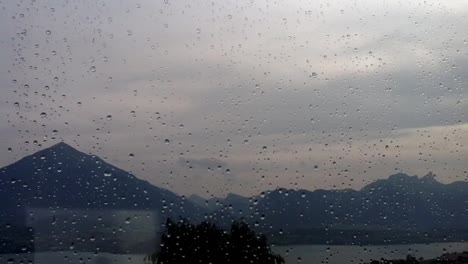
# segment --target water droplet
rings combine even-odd
[[[134,158],[134,154],[132,153],[130,153],[129,156],[129,158]]]
[[[126,224],[130,224],[131,223],[131,219],[130,218],[126,218],[125,221]]]
[[[40,112],[40,117],[44,118],[47,117],[47,113],[43,112],[41,114]]]
[[[50,30],[46,30],[45,32],[47,35],[51,35],[52,32]]]
[[[112,121],[112,115],[108,115],[107,114],[106,119],[110,121],[111,119]]]
[[[165,139],[164,142],[165,144],[169,144],[170,142],[170,140],[169,139]]]
[[[19,102],[14,102],[14,106],[17,107],[21,106],[20,105]]]
[[[96,67],[95,66],[91,66],[90,68],[90,72],[96,72]]]
[[[312,72],[311,75],[311,77],[316,78],[317,78],[317,73],[316,72]]]
[[[104,174],[105,177],[109,177],[113,175],[112,174],[110,171],[105,171]]]

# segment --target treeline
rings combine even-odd
[[[165,230],[161,237],[161,242],[160,247],[157,252],[149,256],[149,260],[153,263],[162,264],[197,264],[201,263],[222,264],[240,264],[245,263],[268,264],[280,264],[284,263],[284,259],[279,255],[273,253],[264,235],[258,235],[245,222],[234,222],[229,231],[224,230],[212,223],[205,222],[198,224],[193,224],[186,220],[182,219],[176,222],[168,219],[165,225]]]

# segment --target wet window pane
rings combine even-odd
[[[439,1],[271,1],[267,0],[213,1],[144,0],[140,1],[24,1],[0,1],[0,94],[0,263],[214,263],[289,263],[464,263],[468,261],[468,119],[467,96],[468,75],[468,6],[463,0]]]

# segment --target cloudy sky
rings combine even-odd
[[[224,1],[182,0],[102,1],[0,1],[0,111],[0,166],[4,166],[26,155],[62,140],[87,153],[92,153],[155,184],[186,195],[196,193],[205,197],[224,195],[230,192],[249,195],[277,187],[313,189],[320,188],[359,188],[376,179],[398,172],[421,175],[433,170],[440,181],[468,180],[467,166],[468,156],[468,42],[468,5],[465,0],[413,1],[325,1],[274,1],[266,0]]]

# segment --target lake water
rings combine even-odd
[[[382,256],[388,259],[405,258],[408,253],[417,256],[415,257],[433,258],[447,252],[460,252],[468,249],[468,243],[435,243],[433,244],[420,244],[398,245],[374,246],[336,246],[314,245],[274,246],[273,250],[277,253],[281,254],[285,259],[287,264],[294,264],[299,263],[303,264],[316,263],[340,264],[351,263],[364,263],[368,262],[372,259],[380,259]],[[7,263],[11,264],[16,263],[27,263],[32,259],[34,264],[65,264],[69,263],[92,264],[145,264],[144,255],[120,255],[105,253],[93,254],[95,253],[51,252],[42,252],[40,253],[11,255],[13,254],[0,255],[0,264]],[[15,262],[8,262],[11,258]]]
[[[374,246],[338,246],[316,245],[299,245],[275,247],[273,250],[282,255],[285,259],[287,264],[294,264],[299,263],[303,264],[316,263],[339,264],[350,263],[366,263],[373,259],[379,259],[383,257],[387,259],[395,259],[404,258],[410,253],[418,258],[422,257],[426,259],[438,257],[444,253],[451,252],[455,252],[468,251],[468,243],[435,243],[433,244],[418,244]]]

